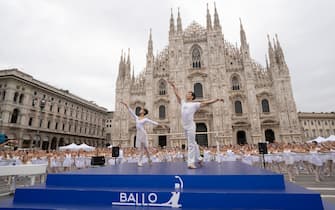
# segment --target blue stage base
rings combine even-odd
[[[244,164],[239,161],[218,163],[214,162],[206,163],[204,167],[195,170],[186,168],[186,163],[177,162],[173,163],[155,163],[151,166],[138,167],[131,163],[105,167],[85,169],[73,172],[53,174],[49,174],[45,185],[16,189],[14,200],[0,207],[12,209],[55,209],[111,209],[115,210],[140,209],[169,209],[173,208],[192,209],[266,209],[295,210],[299,209],[310,210],[320,210],[324,209],[320,194],[305,189],[299,186],[284,181],[284,176]]]

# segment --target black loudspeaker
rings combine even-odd
[[[267,147],[267,143],[259,142],[261,143],[258,143],[259,154],[268,154]]]
[[[121,148],[117,147],[112,147],[112,157],[119,157],[119,149]]]
[[[182,144],[182,150],[185,150],[186,147],[185,144]]]
[[[95,156],[91,157],[91,165],[98,165],[102,166],[105,165],[105,157],[103,156]]]

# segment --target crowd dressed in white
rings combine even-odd
[[[275,172],[287,174],[288,180],[294,182],[296,176],[302,173],[307,174],[311,174],[315,176],[315,181],[320,182],[326,176],[334,176],[335,150],[335,141],[325,141],[321,142],[313,141],[304,143],[268,143],[267,148],[268,154],[264,154],[264,163],[257,144],[235,145],[219,145],[212,147],[201,147],[200,151],[204,162],[215,161],[223,165],[225,161],[241,161],[250,165],[261,166],[265,163],[266,168]],[[37,150],[32,150],[0,151],[0,162],[11,161],[13,165],[30,164],[48,164],[47,173],[54,173],[81,169],[91,167],[91,157],[96,156],[104,156],[106,161],[105,165],[109,165],[131,163],[136,163],[139,157],[139,151],[134,148],[120,148],[118,157],[112,157],[112,147],[108,148],[103,148],[77,149],[73,150],[69,149],[53,151]],[[159,162],[169,162],[186,161],[187,151],[179,147],[173,148],[154,148],[149,148],[152,164]],[[143,163],[150,162],[144,156]]]

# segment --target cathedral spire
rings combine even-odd
[[[265,54],[266,70],[267,69],[268,71],[269,67],[269,66],[267,54]]]
[[[279,50],[280,47],[281,49],[279,40],[278,38],[278,35],[276,33],[275,35],[276,44]]]
[[[169,35],[170,37],[174,35],[175,33],[175,26],[174,22],[173,11],[171,7],[171,11],[170,24]]]
[[[273,38],[273,44],[274,52],[278,51],[277,50],[277,48],[275,38]]]
[[[240,21],[240,37],[241,47],[245,49],[249,48],[248,47],[248,45],[245,32],[243,28],[242,22],[240,17],[239,19]]]
[[[180,14],[179,8],[178,9],[177,25],[177,33],[180,34],[182,33],[182,24]]]
[[[126,54],[127,53],[123,52],[123,62],[125,65],[126,61]]]
[[[268,43],[268,51],[270,63],[270,66],[273,66],[275,63],[275,57],[274,50],[272,46],[269,34],[267,35]]]
[[[130,48],[128,48],[128,53],[127,60],[127,64],[131,65],[130,64]]]
[[[282,63],[286,63],[285,62],[284,54],[279,41],[278,36],[279,35],[275,34],[276,40],[277,49],[276,50],[277,52],[276,53]]]
[[[153,56],[153,46],[152,35],[152,31],[150,27],[150,32],[149,36],[148,47],[147,56]]]
[[[128,48],[128,52],[127,61],[125,65],[125,75],[126,79],[130,79],[131,77],[131,68],[130,53],[130,48]]]
[[[118,79],[123,79],[125,74],[124,67],[125,67],[124,63],[123,50],[122,48],[121,53],[119,66]]]
[[[208,2],[207,4],[207,29],[208,31],[212,30],[212,25],[210,11],[209,13]]]
[[[120,62],[120,66],[123,60],[123,48],[121,51]]]
[[[218,14],[217,11],[215,1],[214,4],[214,9],[215,7],[214,16],[214,29],[217,30],[221,30],[221,27]]]
[[[134,66],[133,64],[132,75],[132,80],[134,83],[135,79]]]
[[[152,31],[150,28],[150,31],[148,43],[148,49],[146,58],[147,62],[147,67],[148,67],[152,66],[154,62],[153,47],[152,35]]]

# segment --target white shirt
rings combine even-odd
[[[200,108],[200,102],[187,102],[183,100],[181,102],[181,110],[182,120],[184,128],[184,129],[191,128],[191,126],[194,126],[194,120],[193,122],[194,117],[194,113]]]
[[[160,124],[156,122],[147,118],[139,119],[133,111],[129,107],[128,109],[129,111],[132,116],[135,120],[136,122],[136,126],[137,130],[139,130],[145,133],[146,133],[145,130],[144,126],[146,123],[150,123],[154,125],[158,125]]]
[[[121,149],[119,149],[119,158],[123,158],[123,150]]]

